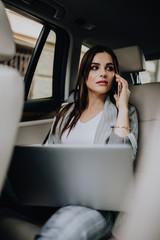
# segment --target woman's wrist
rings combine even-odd
[[[130,129],[131,130],[129,126],[127,125],[115,125],[114,128],[115,130],[115,128],[124,129],[128,131],[128,133],[130,133]]]
[[[129,112],[128,107],[124,106],[123,107],[119,109],[118,115],[116,123],[114,127],[114,133],[122,137],[123,137],[127,136],[130,132],[131,128],[130,130],[129,117]]]
[[[114,126],[114,133],[119,136],[122,137],[126,137],[131,131],[132,130],[128,127],[130,126],[124,125],[118,125],[118,124]]]
[[[128,111],[128,106],[124,106],[124,105],[120,107],[119,108],[118,110],[120,114],[121,111],[123,114],[128,114],[129,110]]]

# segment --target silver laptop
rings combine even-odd
[[[133,174],[133,163],[131,157],[131,147],[127,145],[74,145],[61,145],[45,146],[19,146],[15,147],[11,166],[9,176],[16,194],[20,202],[25,205],[48,206],[59,207],[69,205],[82,205],[101,210],[108,210],[121,211],[126,209],[125,200],[129,190],[132,186]]]

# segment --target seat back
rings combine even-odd
[[[135,85],[130,87],[131,92],[130,103],[132,103],[136,108],[138,112],[139,124],[139,131],[138,150],[136,162],[139,164],[138,171],[140,171],[143,169],[143,164],[146,165],[148,161],[152,161],[152,159],[150,159],[150,154],[148,153],[152,153],[153,157],[158,154],[159,149],[156,149],[155,147],[159,138],[160,128],[160,82],[156,83],[151,83],[140,85]]]
[[[135,185],[134,192],[128,202],[130,208],[130,212],[126,216],[121,224],[119,224],[117,220],[113,232],[117,239],[129,240],[141,240],[160,239],[160,231],[159,227],[160,215],[159,211],[160,205],[160,189],[159,185],[160,177],[159,171],[160,167],[160,145],[159,141],[160,129],[160,82],[156,83],[151,83],[142,85],[132,86],[131,89],[131,95],[130,102],[137,108],[139,119],[139,135],[138,150],[137,159],[138,165],[136,169],[135,180]]]
[[[158,155],[159,149],[156,147],[160,130],[160,106],[159,108],[160,102],[160,82],[156,83],[151,83],[139,85],[129,85],[130,91],[131,89],[130,103],[136,107],[138,114],[139,126],[138,149],[136,160],[137,166],[136,170],[139,172],[143,171],[143,167],[148,162],[152,161],[150,156],[153,155],[153,157]],[[145,58],[141,49],[137,46],[132,46],[124,48],[118,49],[114,51],[118,59],[121,64],[120,69],[123,73],[131,72],[129,73],[135,72],[137,73],[145,70],[146,65],[145,62]]]
[[[122,224],[117,220],[114,228],[113,233],[117,239],[129,240],[142,240],[159,239],[160,237],[159,223],[160,219],[160,215],[159,211],[160,205],[160,189],[159,185],[160,177],[159,171],[160,167],[160,145],[159,141],[160,129],[160,82],[155,83],[151,83],[140,85],[130,86],[131,94],[130,101],[136,108],[138,113],[139,123],[139,133],[138,150],[136,160],[137,164],[135,178],[135,186],[133,194],[127,203],[130,208],[130,212],[126,216],[122,222]]]
[[[18,127],[18,124],[21,116],[23,104],[24,88],[22,79],[19,74],[16,70],[4,65],[0,64],[0,191],[1,191],[6,175],[8,169],[11,156]],[[12,58],[15,52],[15,47],[14,43],[11,29],[6,15],[4,7],[2,2],[0,0],[0,61],[8,60]]]

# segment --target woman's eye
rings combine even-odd
[[[106,67],[106,70],[111,71],[115,70],[114,69],[112,66],[110,67]]]
[[[97,70],[98,68],[98,66],[91,66],[91,68],[89,69],[93,70]]]

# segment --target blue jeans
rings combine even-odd
[[[113,225],[112,212],[105,212],[101,213],[101,212],[96,210],[81,206],[67,206],[61,208],[51,216],[49,220],[45,223],[40,232],[35,238],[35,240],[93,240],[106,239],[110,236]]]

